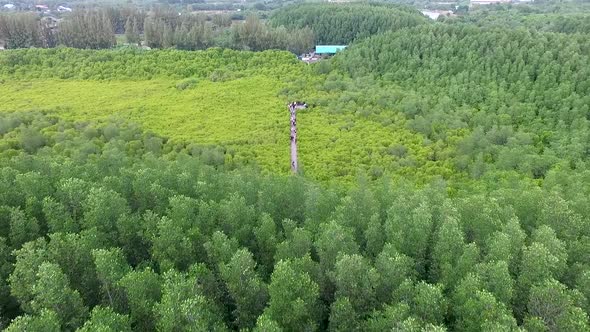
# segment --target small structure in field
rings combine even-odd
[[[321,56],[313,52],[312,52],[308,54],[304,54],[298,57],[299,59],[308,64],[317,62],[317,61],[321,60]]]
[[[298,57],[301,60],[309,64],[314,63],[322,59],[332,56],[338,52],[346,48],[346,45],[316,45],[315,49],[316,50],[310,53],[304,54]]]

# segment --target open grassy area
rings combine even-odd
[[[222,145],[231,151],[226,160],[241,163],[255,161],[263,170],[284,173],[289,172],[289,122],[285,99],[278,97],[278,91],[286,85],[275,78],[264,76],[253,76],[222,82],[214,82],[204,79],[191,88],[183,90],[175,88],[178,81],[167,79],[131,81],[49,80],[7,81],[0,85],[0,111],[42,110],[58,114],[63,118],[84,121],[105,119],[114,116],[140,124],[145,129],[177,141],[200,144]],[[321,107],[317,107],[300,112],[298,120],[300,135],[300,156],[303,170],[307,176],[326,181],[334,176],[339,181],[353,178],[359,168],[377,174],[386,171],[399,174],[412,174],[416,167],[426,166],[429,151],[425,148],[420,148],[422,139],[405,129],[403,117],[398,117],[388,126],[347,113],[339,114],[328,113]],[[412,147],[403,163],[387,152],[388,147],[398,144]],[[435,174],[441,171],[436,168],[431,173]]]
[[[352,181],[361,169],[375,178],[384,174],[407,177],[426,178],[437,175],[448,176],[452,171],[448,159],[432,158],[434,147],[422,135],[408,128],[406,117],[393,106],[379,106],[371,102],[364,108],[351,101],[371,91],[352,92],[344,88],[333,88],[346,83],[339,79],[324,83],[325,77],[297,61],[286,52],[241,52],[214,49],[202,52],[156,51],[144,52],[131,50],[109,51],[77,51],[65,50],[25,50],[0,54],[0,61],[0,110],[8,112],[38,110],[52,113],[69,120],[86,121],[104,120],[113,117],[139,124],[144,129],[177,142],[200,145],[219,145],[225,147],[225,163],[241,164],[256,163],[263,171],[286,174],[290,172],[289,127],[288,102],[298,98],[313,102],[314,106],[298,114],[299,154],[301,169],[306,176],[326,182]],[[393,91],[381,89],[385,97]]]

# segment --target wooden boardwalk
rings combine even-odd
[[[289,104],[291,133],[290,135],[291,147],[291,169],[293,173],[298,174],[299,170],[297,148],[297,131],[296,114],[298,109],[303,109],[307,108],[307,104],[300,102],[293,102]]]

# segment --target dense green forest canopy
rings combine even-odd
[[[35,47],[40,48],[49,48],[64,46],[85,49],[108,49],[116,46],[154,48],[173,48],[185,50],[202,50],[212,47],[259,51],[271,49],[281,49],[300,54],[313,48],[314,40],[313,31],[307,27],[288,29],[282,26],[271,27],[251,12],[239,22],[234,22],[229,14],[218,13],[210,15],[167,7],[154,7],[149,10],[129,6],[118,7],[79,8],[59,19],[30,12],[0,13],[0,41],[5,48],[14,49]],[[124,34],[124,40],[117,41],[116,34]]]
[[[390,85],[377,88],[375,82],[347,78],[337,74],[329,76],[319,73],[328,62],[318,67],[306,65],[287,52],[269,51],[255,53],[216,49],[199,52],[165,51],[142,51],[133,49],[88,51],[61,49],[19,50],[0,53],[1,72],[0,97],[1,109],[13,111],[42,109],[72,120],[103,118],[115,115],[128,119],[175,141],[192,141],[223,146],[226,150],[225,158],[233,164],[256,163],[265,171],[284,173],[289,171],[288,156],[285,149],[289,141],[284,114],[288,101],[306,98],[313,106],[311,110],[299,113],[298,120],[307,132],[300,139],[301,157],[304,171],[309,177],[326,182],[352,181],[359,168],[377,177],[385,173],[425,181],[433,176],[463,176],[452,172],[452,159],[441,157],[449,154],[453,146],[437,146],[425,141],[422,135],[407,127],[404,115],[393,110],[413,98],[398,87]]]
[[[415,9],[405,6],[371,2],[367,3],[329,4],[310,3],[287,7],[275,12],[269,21],[276,26],[284,26],[288,28],[300,28],[309,27],[314,31],[317,44],[348,44],[355,40],[365,38],[378,33],[405,28],[428,23],[428,19]]]
[[[239,76],[254,73],[262,75],[288,75],[294,72],[300,64],[295,57],[286,52],[273,51],[259,52],[241,52],[228,49],[212,48],[205,51],[191,52],[182,52],[175,50],[164,50],[157,52],[132,48],[128,49],[92,51],[62,48],[54,49],[26,49],[0,53],[0,77],[21,80],[57,78],[68,79],[116,80],[120,79],[139,80],[157,78],[172,78],[176,79],[194,77],[200,78],[207,77],[216,71],[227,71],[229,75]]]
[[[119,49],[113,50],[35,49],[0,51],[0,327],[10,331],[430,331],[586,331],[590,329],[590,44],[582,20],[575,20],[572,29],[559,28],[551,13],[536,12],[543,24],[530,24],[514,12],[517,29],[497,26],[492,15],[468,16],[448,22],[431,22],[407,7],[370,4],[303,4],[276,13],[268,26],[252,19],[235,30],[243,49],[264,49],[276,32],[311,30],[320,42],[349,43],[349,48],[332,58],[309,66],[287,51],[250,52],[216,48],[200,51]],[[302,174],[288,176],[289,127],[286,103],[303,99],[311,106],[297,117]],[[164,12],[153,16],[177,30],[190,31],[212,23],[198,19],[169,19]],[[126,21],[135,39],[139,17]]]
[[[554,7],[511,5],[501,5],[499,6],[485,7],[451,18],[444,18],[445,23],[454,23],[459,22],[472,24],[483,27],[510,28],[516,29],[524,27],[535,31],[565,33],[569,34],[574,33],[582,33],[586,34],[590,33],[590,6],[583,7],[579,5],[575,7]]]
[[[516,178],[487,186],[467,186],[451,196],[441,180],[419,189],[407,182],[380,181],[371,185],[362,176],[354,189],[324,188],[299,177],[263,176],[250,169],[227,171],[223,165],[208,166],[208,149],[175,144],[119,121],[100,123],[73,123],[35,112],[0,115],[0,185],[0,281],[2,320],[8,331],[107,330],[217,330],[251,328],[255,331],[283,331],[354,328],[367,331],[402,330],[445,331],[516,330],[519,323],[532,332],[540,328],[564,331],[587,331],[590,266],[588,246],[589,172],[551,171],[541,187]],[[9,324],[8,319],[21,315]]]
[[[371,75],[416,91],[420,97],[403,110],[413,121],[416,129],[431,138],[447,141],[445,137],[450,129],[469,127],[472,132],[459,145],[458,167],[467,158],[473,160],[481,158],[503,169],[526,169],[535,177],[542,177],[549,168],[558,163],[566,161],[573,167],[585,165],[588,159],[588,146],[590,110],[590,44],[585,36],[496,29],[490,30],[466,26],[433,25],[417,27],[410,30],[379,35],[357,44],[334,59],[336,66],[356,77]]]

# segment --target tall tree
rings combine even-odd
[[[131,271],[124,276],[117,284],[124,289],[126,299],[130,314],[131,322],[137,329],[147,331],[155,329],[153,314],[154,306],[161,298],[161,277],[148,267],[146,269],[138,271]]]
[[[156,326],[158,330],[171,331],[179,330],[186,331],[228,331],[221,320],[219,313],[217,313],[209,299],[195,291],[194,287],[196,280],[191,276],[171,270],[164,273],[164,283],[162,289],[162,299],[155,307],[154,312],[157,318],[157,322]]]
[[[92,254],[96,268],[96,273],[99,281],[100,281],[105,304],[114,309],[122,310],[126,305],[123,291],[118,284],[121,279],[131,270],[119,248],[107,250],[103,249],[92,250]]]
[[[319,319],[321,316],[321,310],[319,298],[319,287],[306,272],[300,270],[289,261],[281,261],[276,265],[271,278],[271,282],[269,286],[269,291],[270,301],[265,313],[271,319],[277,322],[279,326],[286,330],[295,331],[307,331],[316,330],[319,325]]]
[[[590,329],[588,322],[588,314],[574,304],[572,300],[571,292],[562,284],[555,280],[551,279],[532,287],[527,307],[528,313],[531,317],[538,317],[544,324],[548,331],[582,331]]]
[[[45,310],[53,310],[56,314],[60,322],[60,326],[64,329],[74,329],[82,325],[88,314],[88,310],[84,305],[79,293],[71,289],[67,278],[60,269],[58,265],[51,263],[42,263],[39,267],[37,275],[38,279],[32,287],[33,299],[31,303],[31,307],[34,313],[40,314]]]
[[[335,298],[347,298],[355,312],[361,317],[366,317],[377,305],[375,290],[379,280],[379,276],[376,270],[361,256],[357,254],[351,255],[342,254],[337,260],[334,271],[330,276],[335,286]]]
[[[137,21],[133,18],[129,17],[126,22],[125,25],[125,35],[126,39],[129,44],[138,44],[140,41],[140,37],[138,33],[137,25]]]
[[[103,307],[97,306],[92,311],[90,317],[78,331],[82,332],[101,331],[111,331],[130,332],[132,331],[129,318],[128,316],[119,314],[109,307]]]
[[[14,319],[8,326],[4,331],[10,332],[29,331],[38,331],[57,332],[62,331],[60,322],[58,317],[56,313],[52,310],[44,309],[39,314],[35,315],[26,315],[20,316]]]
[[[268,298],[268,293],[267,286],[258,275],[256,269],[256,264],[250,252],[244,249],[239,249],[232,257],[228,263],[220,265],[220,272],[222,277],[226,284],[232,299],[236,305],[236,309],[233,315],[235,326],[239,328],[250,328],[254,326],[257,318],[263,311],[266,305]]]

